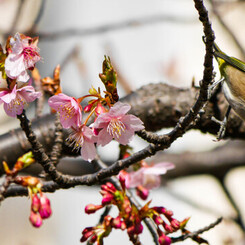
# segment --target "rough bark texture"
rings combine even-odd
[[[145,125],[147,131],[154,131],[175,126],[181,116],[184,116],[188,111],[195,101],[198,90],[197,88],[180,88],[162,83],[146,85],[125,97],[121,101],[126,102],[132,105],[131,113],[141,118]],[[18,128],[0,136],[0,163],[4,160],[8,162],[10,165],[14,163],[18,157],[31,148],[22,130]],[[215,135],[219,129],[219,125],[215,123],[210,118],[214,116],[219,119],[222,119],[227,107],[227,104],[222,93],[218,93],[217,97],[212,98],[205,109],[205,113],[201,115],[200,120],[192,127],[200,130],[205,133],[208,132]],[[54,124],[55,118],[53,115],[46,115],[41,118],[33,121],[33,127],[34,131],[37,135],[38,141],[39,139],[46,149],[51,149],[54,138],[54,132],[55,128]],[[245,139],[245,125],[241,119],[232,112],[229,119],[225,137],[235,139]],[[79,152],[73,151],[65,141],[63,148],[63,156],[78,156]],[[65,140],[68,131],[64,130],[64,138]]]

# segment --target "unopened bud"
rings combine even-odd
[[[84,112],[90,112],[91,108],[92,108],[93,104],[89,104],[83,108]]]
[[[154,222],[158,225],[163,224],[164,221],[163,220],[160,216],[154,215],[153,218]]]
[[[85,208],[85,213],[90,214],[94,213],[98,210],[102,208],[104,206],[100,205],[88,204]]]
[[[179,229],[180,227],[180,222],[178,220],[174,219],[172,219],[171,224],[171,225],[175,231]]]
[[[40,200],[37,194],[34,194],[32,197],[31,211],[32,210],[34,212],[38,212],[40,207]]]
[[[39,212],[42,218],[45,219],[49,217],[51,217],[49,216],[53,213],[52,212],[49,199],[43,194],[42,194],[40,198],[40,207]]]
[[[42,225],[42,219],[39,213],[38,213],[31,211],[31,213],[29,219],[33,226],[38,228],[39,227]]]
[[[161,234],[163,235],[159,236],[159,239],[158,240],[160,245],[170,245],[171,243],[171,239],[163,233]]]
[[[114,195],[113,195],[109,193],[105,195],[104,195],[102,200],[102,204],[103,206],[111,203],[114,198]]]
[[[149,190],[142,186],[142,185],[138,185],[140,186],[137,186],[136,190],[136,194],[143,200],[146,200],[149,194]]]

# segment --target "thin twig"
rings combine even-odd
[[[228,189],[225,183],[225,177],[224,175],[222,179],[219,179],[221,185],[223,190],[230,202],[232,206],[235,210],[237,214],[236,218],[234,220],[241,228],[244,232],[245,230],[245,225],[243,221],[241,212],[239,208],[232,195]]]
[[[102,34],[110,31],[119,30],[127,28],[140,26],[145,25],[153,24],[161,22],[167,22],[165,21],[172,22],[191,23],[195,23],[194,19],[189,19],[185,17],[179,17],[181,16],[176,17],[164,15],[152,15],[154,16],[150,16],[137,19],[134,19],[117,23],[110,24],[99,26],[94,28],[74,29],[70,29],[59,31],[55,31],[51,33],[45,32],[41,32],[33,33],[31,34],[39,36],[40,40],[45,39],[45,41],[48,41],[72,37],[77,36],[86,36]]]
[[[11,26],[10,30],[6,33],[4,34],[5,38],[6,39],[7,39],[9,35],[13,35],[16,30],[16,26],[17,24],[22,11],[22,9],[24,5],[25,0],[19,0],[18,2],[18,6],[16,11],[15,14],[14,19]]]
[[[185,239],[190,238],[192,239],[205,232],[213,228],[221,222],[223,218],[221,217],[219,218],[214,222],[207,226],[194,232],[191,232],[181,236],[177,237],[171,237],[171,239],[172,243],[176,243],[177,242],[187,240]]]
[[[32,36],[32,32],[33,33],[37,31],[37,27],[40,21],[41,20],[44,13],[45,8],[46,4],[46,0],[41,0],[41,5],[39,9],[39,11],[37,15],[35,20],[34,20],[33,24],[28,31],[27,30],[28,35]]]
[[[12,182],[12,177],[10,176],[6,176],[3,183],[0,187],[0,203],[4,200],[5,196],[5,195],[7,192],[9,187]]]

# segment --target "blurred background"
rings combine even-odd
[[[0,0],[0,42],[4,45],[8,35],[18,32],[40,36],[40,52],[43,59],[37,66],[42,77],[51,76],[56,65],[61,64],[61,80],[64,93],[77,97],[84,95],[92,85],[103,87],[98,76],[101,71],[104,55],[109,55],[119,75],[119,93],[121,97],[146,84],[163,82],[180,87],[190,87],[194,78],[197,86],[202,77],[204,49],[202,38],[203,33],[193,1],[187,0],[116,0],[92,0],[88,1],[82,0]],[[191,217],[188,226],[190,230],[195,231],[213,222],[221,215],[225,218],[221,224],[202,235],[212,244],[219,245],[245,244],[244,232],[236,220],[236,209],[240,211],[240,216],[245,223],[245,199],[243,194],[245,185],[245,167],[239,167],[229,172],[225,179],[226,189],[211,175],[172,178],[158,189],[151,192],[149,199],[153,199],[152,205],[165,206],[173,211],[178,220]],[[30,205],[30,201],[27,197],[9,198],[3,201],[0,210],[0,244],[6,245],[73,244],[80,244],[81,231],[86,227],[95,225],[99,219],[99,212],[89,216],[83,213],[85,205],[89,203],[99,204],[101,198],[98,187],[88,187],[84,186],[66,190],[60,190],[53,194],[48,194],[52,204],[53,214],[51,218],[45,221],[40,229],[34,229],[28,221]],[[208,8],[217,42],[226,53],[244,60],[244,53],[241,44],[245,42],[244,22],[245,1],[239,0],[203,1]],[[167,152],[182,157],[184,153],[191,151],[198,153],[208,151],[227,143],[227,141],[214,142],[215,136],[202,134],[197,131],[191,131],[175,142]],[[1,106],[0,111],[0,135],[19,126],[19,122],[6,116]],[[105,244],[130,244],[126,232],[115,231],[104,240]],[[99,151],[105,161],[117,160],[118,148],[116,143],[113,143]],[[154,244],[146,227],[141,237],[142,244]],[[136,138],[132,144],[135,150],[142,149],[146,143]],[[238,206],[232,205],[231,198],[224,193],[228,189]],[[183,244],[196,244],[187,239]],[[66,159],[67,164],[73,159]],[[50,112],[46,106],[45,112]],[[218,74],[217,66],[214,67]]]

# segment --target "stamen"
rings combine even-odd
[[[10,102],[8,109],[10,112],[15,111],[15,112],[19,110],[19,108],[23,108],[26,103],[22,98],[18,97],[15,98],[15,99]]]
[[[65,120],[70,119],[75,115],[75,110],[74,108],[71,104],[72,103],[67,104],[58,106],[61,107],[57,109],[59,110],[57,111],[62,112],[61,114],[62,118],[63,116]]]
[[[67,140],[70,144],[69,146],[73,146],[74,151],[75,150],[77,150],[81,147],[82,147],[84,140],[83,133],[81,129],[81,128],[77,129],[72,129],[72,131],[68,137]]]
[[[107,132],[112,136],[115,138],[119,139],[119,138],[124,131],[125,131],[126,127],[123,122],[122,122],[118,119],[112,119],[109,124],[107,128]]]

